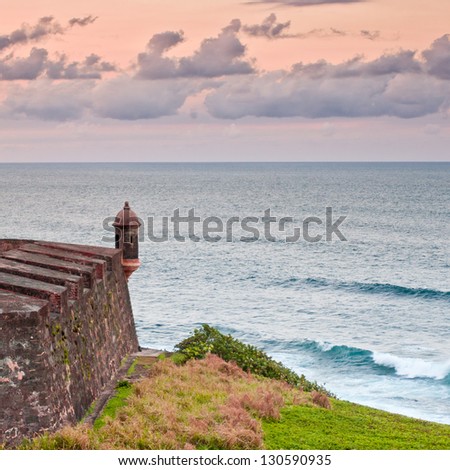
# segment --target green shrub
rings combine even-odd
[[[216,329],[204,323],[200,329],[196,329],[191,336],[185,339],[175,346],[176,353],[181,353],[185,356],[185,360],[203,358],[210,352],[229,362],[233,361],[246,372],[250,372],[256,375],[284,381],[291,385],[301,388],[306,391],[317,391],[332,396],[326,389],[315,382],[308,381],[304,375],[299,375],[273,359],[261,350],[254,346],[245,344],[229,335],[224,335]]]
[[[171,361],[178,365],[182,365],[187,362],[187,358],[183,353],[179,352],[178,352],[171,355],[170,358]]]

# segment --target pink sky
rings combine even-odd
[[[231,0],[127,0],[84,0],[61,2],[49,0],[3,0],[0,28],[0,162],[29,161],[134,161],[381,160],[449,160],[450,128],[448,121],[450,98],[450,2],[414,0],[319,0],[320,5],[305,6],[308,0],[263,0],[254,4]]]

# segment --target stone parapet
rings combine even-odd
[[[121,250],[99,247],[27,240],[0,240],[0,441],[10,445],[17,444],[22,439],[46,431],[52,431],[81,419],[89,407],[117,372],[123,359],[129,354],[138,351],[138,346],[127,283],[123,270]]]

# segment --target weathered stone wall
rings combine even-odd
[[[138,347],[127,283],[122,269],[120,250],[84,246],[37,242],[0,240],[0,441],[13,445],[23,438],[48,430],[55,430],[66,424],[75,422],[80,419],[108,382],[113,379],[123,359]]]

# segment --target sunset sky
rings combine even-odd
[[[0,0],[0,162],[131,161],[405,161],[450,161],[450,1],[439,0],[176,0]]]

